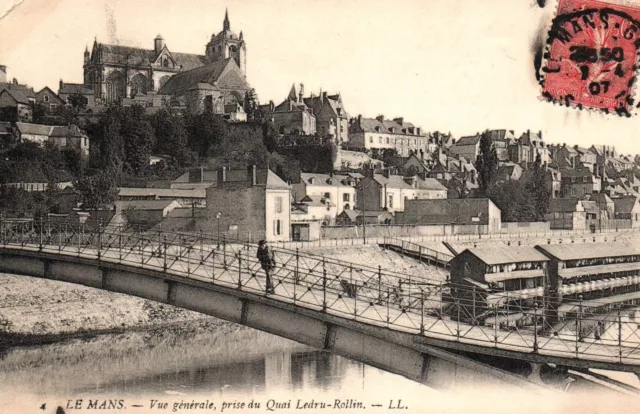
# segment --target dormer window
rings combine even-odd
[[[396,132],[395,131],[395,129],[396,128],[393,127],[389,128],[389,131],[392,133]]]
[[[313,177],[309,178],[309,182],[310,184],[314,184],[315,183],[315,179],[316,178]]]
[[[165,67],[168,67],[168,61],[167,57],[165,57],[164,56],[163,61],[162,65]]]
[[[380,128],[381,127],[377,126],[374,128],[376,132],[380,132]]]

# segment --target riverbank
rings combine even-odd
[[[0,349],[20,345],[34,345],[55,342],[66,339],[144,330],[162,326],[177,325],[186,322],[200,321],[212,327],[230,323],[209,316],[160,303],[120,294],[67,283],[23,276],[0,274]]]

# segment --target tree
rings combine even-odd
[[[203,157],[207,156],[211,148],[221,142],[226,132],[226,126],[222,116],[206,112],[196,115],[188,116],[186,120],[188,135],[188,141],[189,147]]]
[[[244,109],[247,114],[248,119],[252,120],[256,119],[261,118],[261,114],[258,113],[259,106],[258,97],[256,92],[253,88],[245,94]]]
[[[149,157],[156,143],[155,133],[150,121],[146,116],[144,107],[137,105],[123,108],[122,121],[120,128],[120,134],[123,140],[125,155],[125,171],[132,174],[143,174],[148,170],[149,164]]]
[[[478,171],[478,182],[479,186],[478,191],[479,197],[486,197],[489,188],[493,182],[498,168],[498,158],[495,148],[492,143],[491,136],[489,131],[485,131],[480,138],[479,153],[475,163],[476,170]]]
[[[526,188],[531,200],[534,211],[534,221],[543,221],[549,210],[551,195],[551,190],[547,184],[547,173],[542,166],[541,157],[538,153],[536,159],[533,164],[526,181]]]
[[[86,109],[86,108],[88,104],[88,100],[84,95],[76,93],[73,93],[75,94],[71,94],[68,98],[68,101],[71,106],[76,113],[80,112]]]
[[[74,183],[74,187],[79,193],[85,207],[92,210],[97,210],[115,201],[117,194],[116,180],[114,174],[108,171],[104,171],[92,176],[83,176]]]
[[[32,113],[32,117],[33,123],[40,124],[45,124],[45,120],[49,115],[49,111],[47,107],[40,103],[32,103],[31,105]]]
[[[156,139],[156,146],[155,151],[159,154],[165,154],[174,158],[181,167],[189,163],[190,153],[188,146],[188,136],[186,126],[183,117],[173,113],[167,109],[163,109],[155,114],[152,118],[151,122],[154,128]]]
[[[97,143],[98,151],[93,153],[94,158],[92,160],[94,166],[104,170],[108,170],[117,173],[121,172],[125,161],[125,154],[123,138],[120,133],[121,125],[121,108],[114,106],[110,106],[101,117],[97,127],[88,131],[89,134],[93,134],[92,141]]]

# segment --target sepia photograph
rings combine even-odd
[[[640,97],[637,92],[640,46],[640,0],[242,0],[0,0],[0,414],[171,413],[545,413],[640,413]]]

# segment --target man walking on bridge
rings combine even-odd
[[[271,270],[275,267],[275,263],[274,254],[269,248],[265,240],[260,240],[259,245],[257,251],[257,257],[261,264],[262,269],[265,271],[266,277],[266,294],[271,294],[275,293],[274,287],[271,280],[270,274]]]

